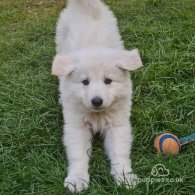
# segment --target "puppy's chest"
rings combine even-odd
[[[100,113],[91,113],[84,116],[84,124],[87,129],[93,133],[99,132],[103,133],[108,129],[111,127],[111,117],[103,113],[104,114]]]

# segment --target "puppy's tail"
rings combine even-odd
[[[94,18],[94,19],[98,19],[100,17],[102,9],[106,8],[105,7],[104,3],[100,0],[68,0],[68,6],[72,8],[77,10],[82,11],[82,13],[87,14],[88,14]]]

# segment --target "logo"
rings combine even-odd
[[[169,169],[166,169],[164,165],[162,164],[158,164],[154,166],[151,171],[151,175],[154,177],[165,177],[169,175],[170,173]]]
[[[183,178],[182,177],[172,178],[171,177],[170,170],[166,168],[163,164],[156,164],[156,165],[152,167],[151,171],[151,175],[149,177],[143,178],[138,178],[138,183],[151,183],[149,184],[158,183],[179,183],[183,182]]]

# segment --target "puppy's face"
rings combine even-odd
[[[124,97],[127,93],[127,88],[130,84],[128,70],[134,70],[142,66],[140,58],[137,50],[129,51],[123,51],[109,50],[87,50],[69,55],[70,56],[56,56],[52,68],[53,74],[58,75],[64,75],[66,81],[71,87],[69,88],[74,96],[79,101],[87,108],[95,112],[99,112],[111,106],[117,100]]]
[[[85,106],[85,107],[97,112],[103,110],[112,105],[113,102],[123,93],[124,87],[124,82],[127,82],[128,78],[129,78],[127,72],[120,69],[112,63],[112,60],[108,60],[104,59],[104,61],[97,58],[92,59],[84,60],[86,62],[81,62],[75,69],[72,74],[70,78],[74,84],[76,94],[75,94],[78,98],[82,100],[82,102]]]

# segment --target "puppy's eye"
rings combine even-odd
[[[112,83],[112,80],[108,78],[105,78],[104,83],[108,85]]]
[[[86,79],[82,81],[83,85],[89,85],[89,81],[90,80]]]

